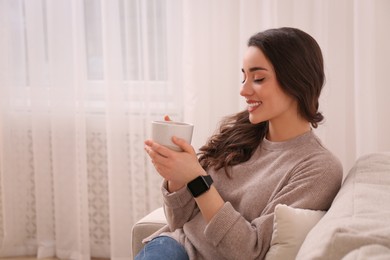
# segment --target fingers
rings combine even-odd
[[[193,154],[195,153],[195,151],[193,147],[183,139],[179,138],[174,136],[172,139],[173,142],[184,150],[184,152],[187,152]]]
[[[171,159],[168,159],[167,154],[169,154],[170,150],[169,149],[158,144],[150,140],[146,140],[145,142],[145,146],[144,148],[147,153],[149,156],[154,167],[161,176],[165,179],[169,179],[169,167],[166,166],[169,165],[169,160]]]
[[[159,157],[167,158],[170,155],[171,151],[167,148],[151,140],[146,140],[145,143],[145,150],[151,158],[153,160],[159,159]]]
[[[193,179],[193,171],[198,171],[200,166],[198,161],[194,150],[191,145],[187,143],[184,139],[177,138],[173,138],[173,141],[178,145],[184,149],[184,152],[177,152],[161,145],[151,140],[145,140],[145,150],[148,154],[154,167],[157,171],[164,179],[173,181],[176,183],[184,184],[188,182],[189,179]]]

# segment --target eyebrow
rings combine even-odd
[[[253,67],[249,69],[249,72],[253,72],[259,70],[263,70],[267,71],[268,70],[262,67]],[[244,70],[242,67],[241,71],[244,72]]]

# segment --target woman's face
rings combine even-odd
[[[243,74],[243,81],[240,93],[241,96],[245,97],[249,114],[249,119],[252,124],[256,124],[261,122],[268,121],[271,123],[275,122],[287,122],[290,115],[297,113],[297,102],[290,96],[283,92],[277,80],[273,66],[259,48],[251,46],[247,50],[243,59],[243,66],[242,70]]]

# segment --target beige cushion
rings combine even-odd
[[[133,226],[132,231],[132,253],[135,257],[143,247],[142,240],[155,232],[161,228],[166,225],[166,220],[164,212],[162,207],[153,211],[140,220]]]
[[[389,260],[390,253],[390,249],[386,247],[379,245],[367,245],[353,251],[347,254],[342,260],[368,260],[366,259],[375,260]]]
[[[318,222],[324,215],[326,211],[321,211],[293,208],[283,204],[278,204],[275,208],[273,233],[270,248],[266,256],[266,260],[278,260],[282,259],[285,260],[294,260],[307,234]]]
[[[342,259],[352,252],[368,245],[390,248],[390,227],[389,223],[390,217],[390,153],[379,153],[365,156],[359,159],[349,173],[331,207],[327,213],[309,233],[306,238],[297,256],[297,259]],[[384,254],[390,259],[390,252],[383,250]]]

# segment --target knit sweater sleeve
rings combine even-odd
[[[173,231],[178,228],[182,228],[184,224],[194,217],[199,211],[195,201],[189,191],[184,187],[176,192],[170,193],[167,189],[167,181],[164,181],[162,187],[163,200],[164,204],[163,203],[164,210],[168,225],[171,231]]]
[[[263,259],[268,251],[272,234],[273,228],[274,209],[277,204],[286,204],[298,208],[302,208],[318,210],[328,210],[340,187],[342,176],[342,168],[340,164],[335,163],[327,164],[323,161],[319,160],[308,160],[299,165],[289,173],[288,181],[276,189],[260,216],[249,222],[227,201],[222,208],[207,225],[204,234],[206,238],[218,251],[222,255],[227,259]]]

